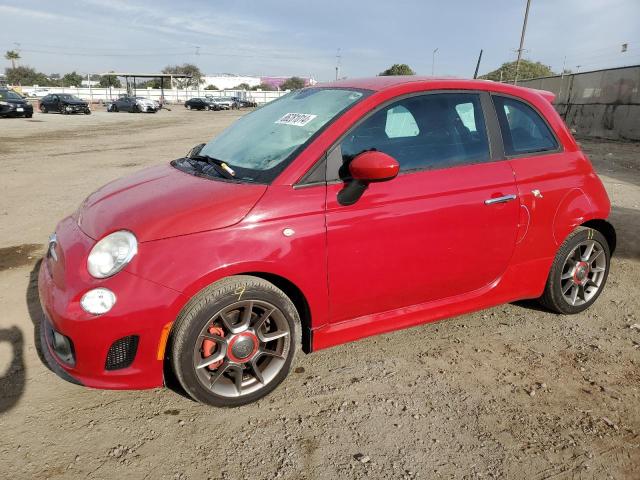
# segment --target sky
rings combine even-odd
[[[21,63],[46,73],[100,73],[111,71],[157,72],[169,64],[194,63],[206,74],[229,73],[248,75],[311,76],[321,81],[334,80],[338,53],[340,57],[340,75],[351,78],[376,75],[394,63],[407,63],[419,74],[445,76],[472,77],[479,50],[484,49],[480,74],[496,69],[504,62],[515,60],[521,32],[526,0],[452,0],[445,1],[415,0],[376,1],[372,0],[271,1],[183,0],[179,2],[166,0],[0,0],[0,51],[20,49]],[[550,65],[556,72],[566,68],[583,71],[640,63],[640,0],[532,0],[524,48],[524,57]],[[627,52],[621,53],[622,43],[629,43]],[[6,67],[11,64],[2,57],[0,65]]]

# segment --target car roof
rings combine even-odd
[[[449,77],[433,77],[410,75],[405,76],[380,76],[364,78],[348,79],[340,80],[332,82],[318,83],[313,87],[330,87],[363,89],[379,92],[393,89],[400,86],[412,83],[422,83],[425,90],[453,88],[458,89],[470,89],[500,92],[520,97],[524,91],[534,91],[541,95],[551,103],[556,96],[551,92],[540,90],[536,90],[504,83],[495,82],[490,80],[472,79],[464,79]]]

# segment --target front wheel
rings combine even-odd
[[[608,243],[602,234],[596,230],[584,227],[580,227],[570,234],[560,247],[553,262],[548,278],[544,293],[540,300],[543,305],[555,312],[565,314],[574,314],[584,311],[594,303],[604,288],[608,276],[610,264],[610,252]]]
[[[272,392],[287,376],[300,343],[301,331],[298,313],[290,299],[279,289],[268,281],[252,276],[239,275],[227,278],[208,287],[191,300],[176,320],[171,340],[171,362],[177,378],[184,389],[194,400],[220,407],[235,407],[255,401]]]

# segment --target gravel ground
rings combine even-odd
[[[440,322],[369,339],[300,357],[295,371],[268,399],[234,410],[206,408],[168,389],[141,391],[97,391],[65,383],[43,366],[34,345],[33,320],[39,315],[34,268],[47,237],[59,219],[73,211],[85,196],[112,178],[183,155],[191,146],[209,139],[241,114],[237,112],[188,112],[178,107],[154,115],[96,112],[90,116],[34,115],[33,119],[0,119],[0,313],[0,471],[5,478],[331,479],[338,478],[417,478],[640,479],[640,230],[640,145],[585,140],[581,142],[601,175],[614,204],[613,215],[620,241],[606,290],[591,309],[577,316],[560,316],[543,311],[531,302],[506,305]]]

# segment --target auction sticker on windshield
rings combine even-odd
[[[287,113],[275,122],[277,124],[281,124],[297,126],[304,126],[318,116],[316,115],[300,113]]]

